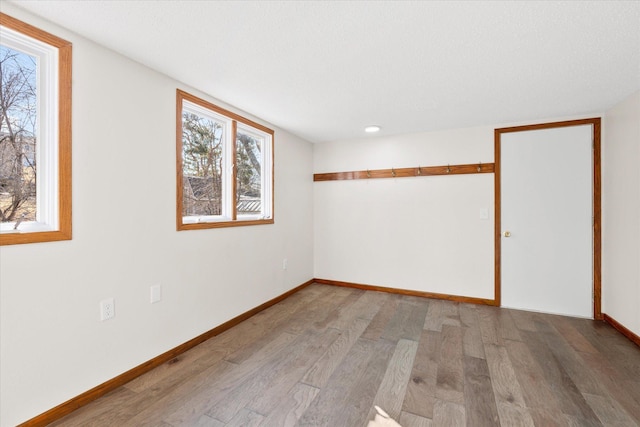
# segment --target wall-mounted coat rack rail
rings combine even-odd
[[[479,163],[473,164],[450,165],[422,167],[422,166],[407,168],[398,168],[356,171],[325,173],[318,173],[314,174],[314,181],[352,180],[359,179],[386,178],[394,178],[413,177],[443,175],[471,174],[484,173],[493,173],[495,169],[495,163]]]

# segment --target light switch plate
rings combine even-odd
[[[489,209],[487,208],[481,208],[479,214],[480,219],[484,220],[488,220],[489,218]]]
[[[151,303],[155,303],[161,301],[162,297],[162,289],[160,284],[155,285],[151,286],[150,291],[150,301]]]

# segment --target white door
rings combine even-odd
[[[592,192],[592,125],[584,125],[505,133],[501,135],[501,274],[501,294],[502,306],[506,307],[575,316],[593,318],[592,293],[593,289]]]

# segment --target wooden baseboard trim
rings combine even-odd
[[[315,280],[310,280],[278,296],[184,343],[97,386],[27,421],[17,427],[34,427],[45,426],[69,414],[79,408],[123,385],[149,371],[171,360],[190,349],[248,319],[258,313],[276,304],[313,283]]]
[[[496,306],[495,300],[461,296],[435,293],[386,287],[371,285],[354,283],[316,278],[312,280],[316,283],[337,286],[353,288],[391,293],[403,295],[423,297],[427,298],[447,300],[457,302],[485,305]]]
[[[630,340],[640,347],[640,337],[633,332],[605,313],[603,313],[603,320],[604,320]]]

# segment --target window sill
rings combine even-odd
[[[4,231],[0,233],[0,246],[9,245],[35,243],[40,243],[54,241],[72,240],[72,236],[71,232],[61,231],[49,231],[29,232],[18,230],[11,230],[9,231]]]
[[[274,224],[274,218],[269,218],[267,219],[240,219],[233,221],[229,221],[225,220],[221,221],[204,222],[190,223],[179,223],[177,226],[177,231],[194,230],[231,227],[246,226],[270,224]]]

